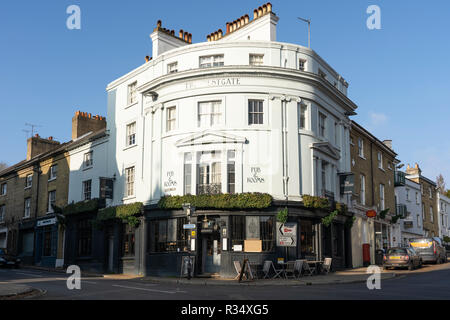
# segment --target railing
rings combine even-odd
[[[395,186],[405,186],[406,182],[406,175],[405,173],[400,171],[396,171],[394,174],[394,182]]]
[[[396,205],[396,214],[401,216],[402,219],[406,218],[407,214],[407,206],[403,204],[398,204],[400,205]]]
[[[198,185],[197,186],[197,195],[220,194],[222,191],[222,189],[221,184],[200,184]]]

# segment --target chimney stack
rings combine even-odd
[[[60,144],[59,142],[53,140],[53,137],[49,137],[48,139],[41,138],[37,133],[35,136],[28,139],[27,140],[27,161],[30,160],[36,156],[52,150],[57,148]]]
[[[84,112],[77,111],[74,116],[72,120],[72,141],[90,132],[94,132],[99,131],[106,128],[106,118],[101,116],[97,115],[93,117],[91,115]]]
[[[409,175],[418,175],[420,176],[422,171],[421,170],[418,164],[416,163],[414,168],[410,167],[409,163],[406,170],[406,174]]]
[[[384,140],[383,143],[385,145],[392,150],[393,150],[392,140]]]

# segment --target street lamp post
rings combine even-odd
[[[298,19],[307,23],[308,23],[308,48],[311,48],[311,19],[306,19],[299,17],[298,18]]]

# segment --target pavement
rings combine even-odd
[[[315,275],[311,276],[305,275],[297,279],[282,279],[278,278],[274,279],[257,279],[250,281],[243,280],[242,283],[232,278],[228,279],[218,278],[193,278],[189,280],[187,278],[165,277],[144,277],[139,280],[155,283],[168,283],[188,285],[224,286],[299,286],[303,285],[307,286],[316,285],[344,284],[366,282],[370,274],[367,273],[367,268],[361,268],[359,269],[333,272],[326,275]],[[381,272],[381,280],[391,279],[397,276],[395,272]]]
[[[168,285],[213,286],[242,286],[247,287],[262,286],[291,287],[314,286],[320,285],[323,286],[329,285],[365,283],[370,275],[367,272],[367,268],[358,268],[334,272],[324,275],[303,276],[298,279],[258,279],[251,281],[245,281],[240,282],[234,279],[212,278],[193,278],[189,280],[185,278],[173,277],[147,277],[128,275],[123,275],[83,273],[82,278],[103,279],[106,281],[131,281],[138,283],[152,285]],[[31,282],[11,281],[9,282],[1,282],[0,287],[0,300],[9,299],[18,299],[43,295],[45,290],[36,289],[28,284],[34,285]],[[443,271],[450,268],[450,263],[439,265],[424,265],[422,268],[411,271],[405,270],[381,270],[381,280],[384,280],[396,278],[401,279],[407,275],[420,274],[424,274],[434,271]],[[67,275],[64,269],[53,269],[38,267],[31,267],[27,266],[25,270],[30,270],[38,272],[50,272],[57,274],[55,279],[61,280],[65,280]],[[39,276],[20,269],[16,271],[19,275],[28,275],[35,278]],[[36,283],[41,279],[35,279]]]

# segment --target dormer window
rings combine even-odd
[[[200,68],[218,67],[223,66],[224,66],[224,55],[214,55],[210,56],[204,56],[200,57]]]
[[[327,79],[326,73],[320,69],[318,70],[318,74],[321,78],[326,79]]]
[[[178,72],[178,64],[179,63],[176,62],[168,64],[167,69],[167,73],[169,74]]]
[[[305,71],[306,69],[306,62],[308,62],[304,59],[299,59],[299,70],[301,71]]]
[[[250,66],[259,66],[263,65],[263,61],[264,55],[260,54],[250,54],[249,58],[249,62]]]

